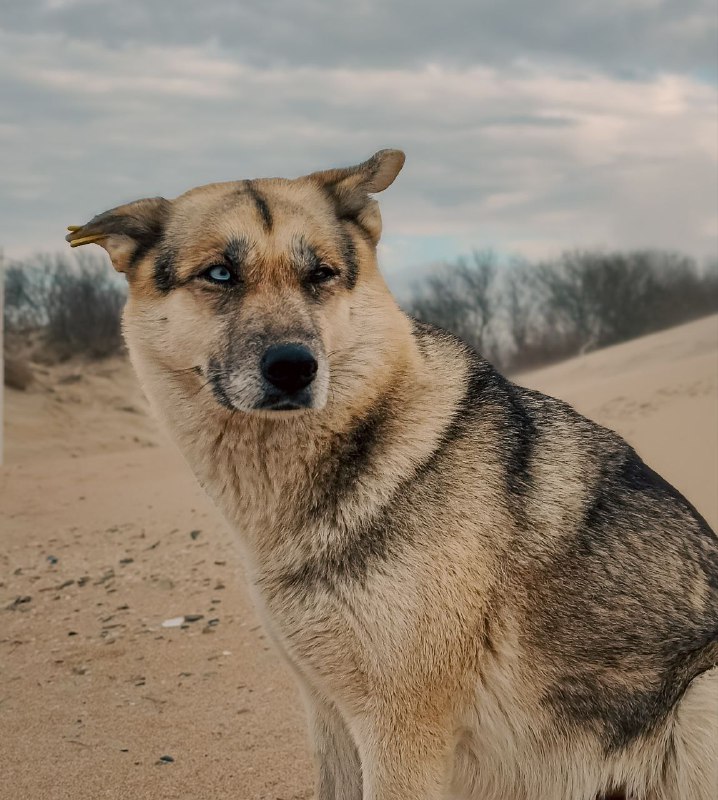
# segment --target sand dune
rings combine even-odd
[[[696,506],[714,528],[718,526],[718,316],[698,321],[564,362],[553,367],[519,376],[517,382],[568,401],[583,414],[618,432],[634,446],[645,461],[672,483]]]
[[[236,798],[240,800],[298,800],[311,797],[311,770],[301,708],[294,687],[266,641],[244,591],[241,564],[230,535],[173,448],[158,434],[125,361],[92,366],[73,364],[47,370],[28,393],[7,391],[7,465],[0,473],[0,613],[3,622],[0,637],[0,799],[9,800],[125,798],[139,800]],[[713,317],[519,377],[520,382],[568,400],[582,412],[624,434],[650,464],[683,491],[714,526],[718,520],[718,317]],[[162,627],[164,621],[186,615],[201,617],[180,627]]]

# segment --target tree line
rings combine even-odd
[[[476,252],[470,257],[446,264],[414,287],[411,299],[405,304],[407,311],[422,320],[452,331],[505,371],[516,372],[533,368],[677,325],[718,311],[718,259],[699,265],[695,259],[678,253],[646,250],[608,252],[593,250],[571,250],[553,259],[532,262],[518,257],[503,262],[491,251]]]
[[[504,259],[486,250],[444,265],[416,285],[404,308],[413,316],[454,332],[505,371],[517,372],[618,343],[718,311],[718,260],[699,265],[695,259],[678,253],[646,250],[608,252],[593,250],[572,250],[548,260]],[[39,331],[44,344],[62,357],[79,354],[102,358],[122,349],[121,318],[127,286],[100,255],[81,252],[72,257],[61,255],[41,255],[8,264],[5,280],[5,325],[8,332]]]

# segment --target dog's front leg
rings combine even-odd
[[[362,726],[358,741],[364,780],[363,800],[444,800],[447,796],[452,757],[451,734],[440,726],[427,726],[408,720],[403,720],[399,723]]]
[[[305,691],[305,702],[307,709],[317,771],[317,800],[362,800],[362,773],[357,749],[345,723],[336,709],[328,703],[313,696],[309,691]]]

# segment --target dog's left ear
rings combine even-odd
[[[142,199],[107,211],[96,216],[83,226],[68,226],[69,234],[65,237],[72,247],[93,243],[101,246],[107,251],[116,270],[127,274],[158,243],[163,233],[170,212],[171,202],[160,197]]]
[[[374,244],[378,242],[381,232],[381,219],[377,203],[368,195],[383,191],[391,185],[405,163],[405,155],[401,150],[385,149],[376,153],[367,161],[352,167],[335,169],[312,173],[306,178],[320,185],[331,194],[339,218],[354,221],[367,232]]]

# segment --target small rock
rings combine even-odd
[[[184,619],[185,621],[190,623],[198,621],[202,619],[203,619],[204,615],[200,614],[187,614],[189,615],[185,615]]]
[[[48,555],[47,558],[48,563],[53,566],[57,564],[59,560],[56,556],[52,555]]]
[[[185,621],[184,615],[179,617],[171,618],[164,621],[161,624],[163,628],[169,628],[180,627]]]
[[[19,596],[15,598],[15,599],[7,608],[12,610],[20,606],[31,602],[32,598],[31,596]]]
[[[190,536],[192,540],[195,540],[200,536],[201,532],[200,530],[193,530],[190,532]]]
[[[159,759],[159,763],[172,763],[174,762],[174,758],[172,756],[168,755],[161,755]]]

